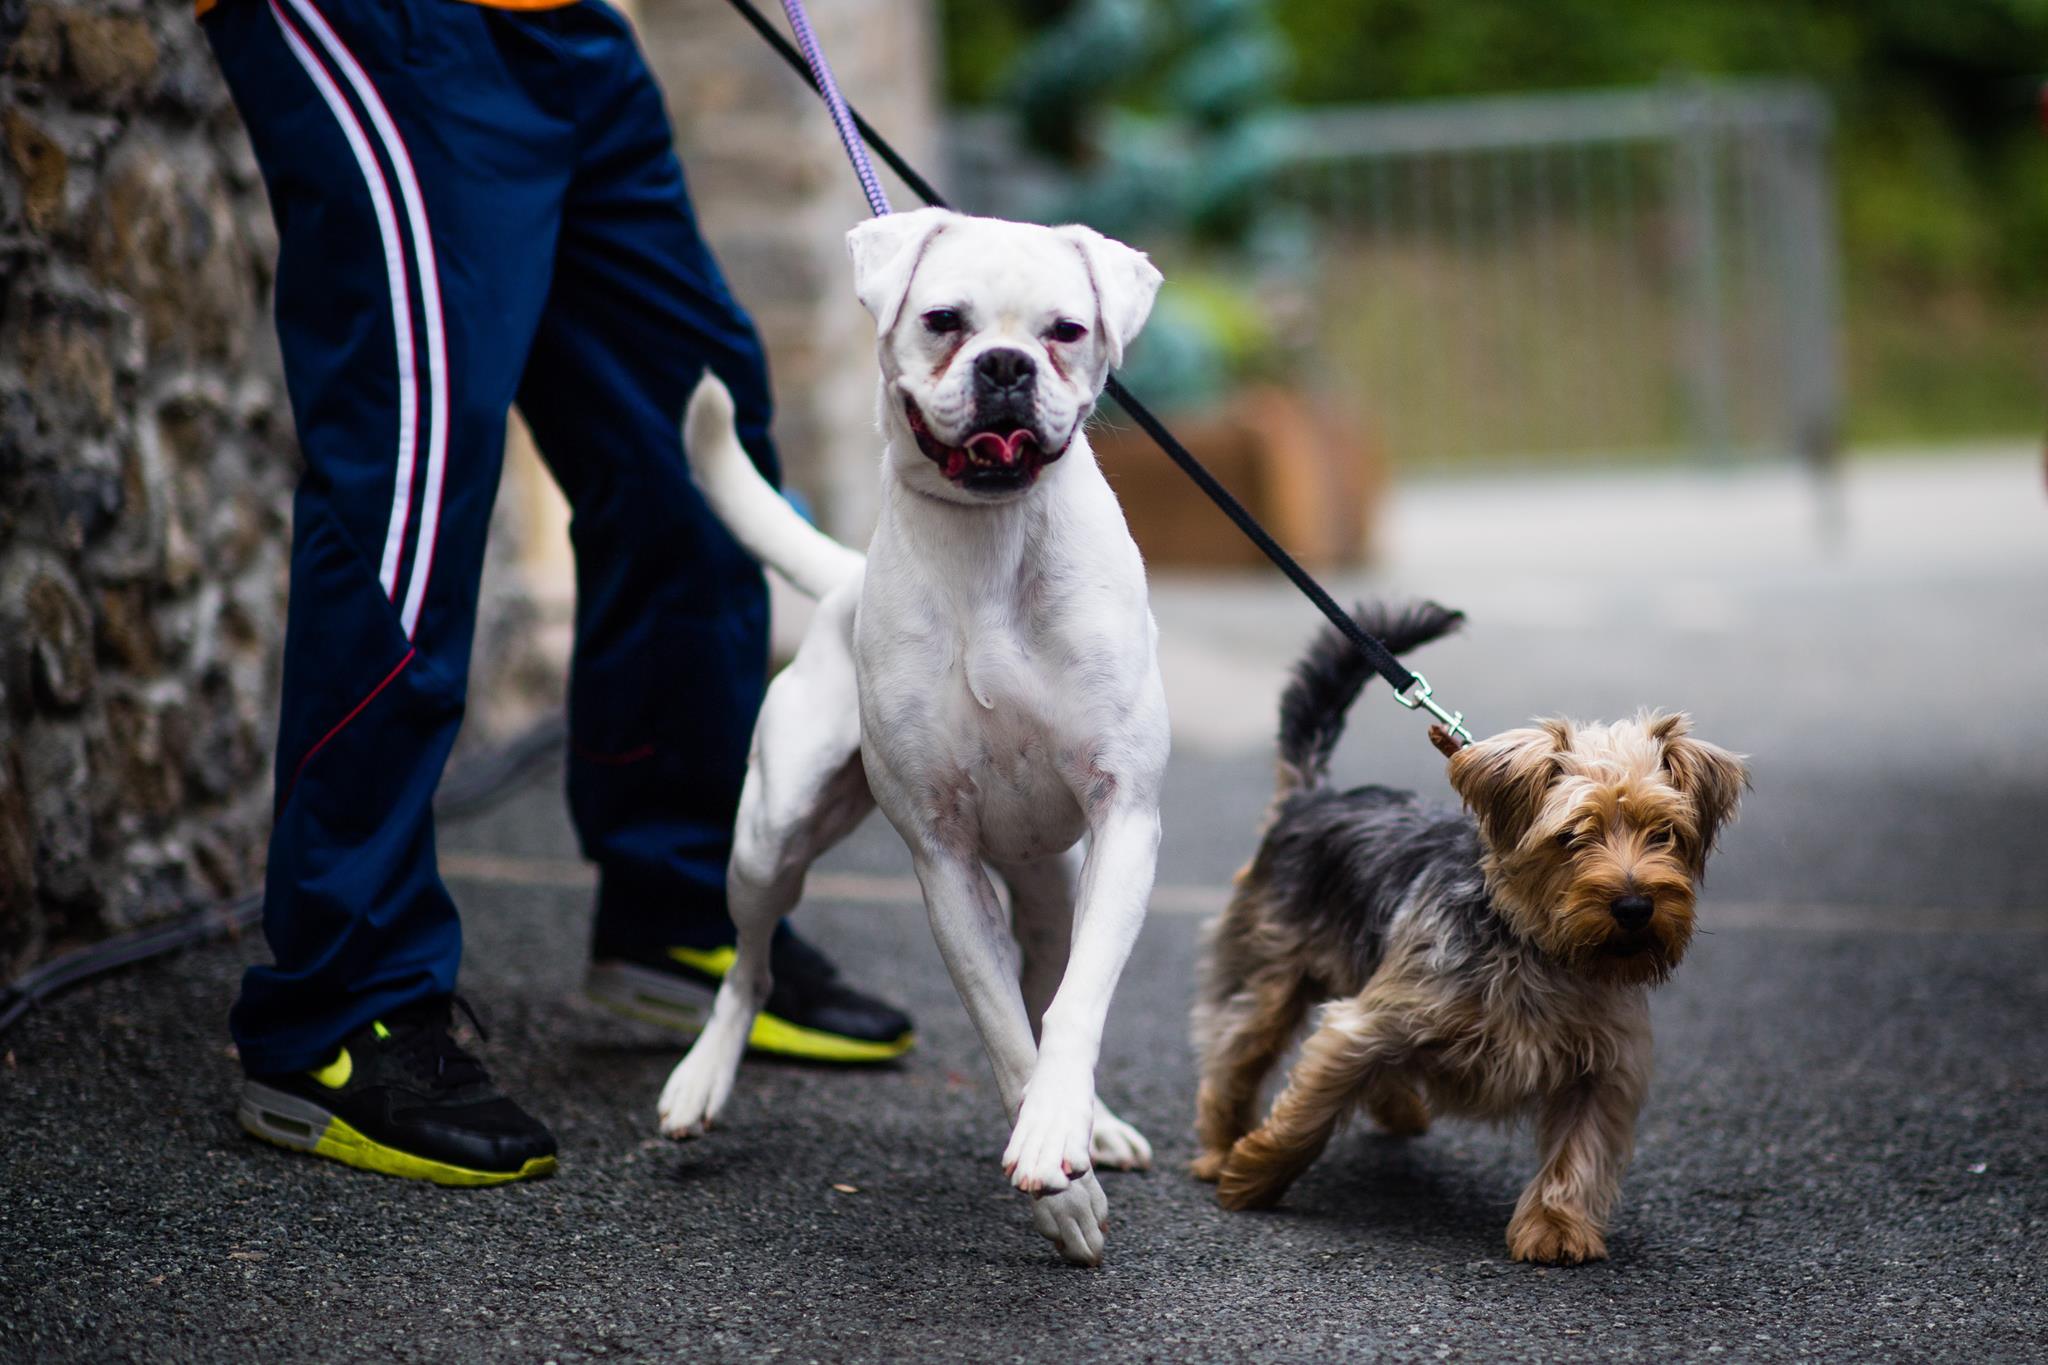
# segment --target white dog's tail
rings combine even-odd
[[[696,481],[717,516],[751,554],[812,598],[819,598],[863,569],[864,557],[814,528],[763,478],[741,444],[734,425],[734,404],[726,386],[708,370],[690,399],[683,423],[683,444]]]

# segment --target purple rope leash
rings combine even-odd
[[[872,214],[877,217],[888,215],[892,211],[842,93],[812,29],[802,0],[783,0],[783,7],[796,41],[814,77],[841,140],[857,174]]]

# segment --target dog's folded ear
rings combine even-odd
[[[1552,721],[1537,727],[1516,729],[1492,736],[1458,750],[1449,761],[1449,782],[1478,820],[1485,838],[1498,849],[1506,850],[1518,845],[1542,812],[1546,795],[1559,773],[1558,753],[1570,743],[1570,729],[1564,722]]]
[[[1691,798],[1696,811],[1698,828],[1691,849],[1695,875],[1700,875],[1724,824],[1734,815],[1742,794],[1749,784],[1748,766],[1739,755],[1690,736],[1690,718],[1682,713],[1652,713],[1643,718],[1646,729],[1662,746],[1662,765],[1674,786]]]
[[[958,215],[946,209],[924,208],[866,219],[847,232],[846,242],[852,259],[856,297],[875,319],[878,338],[887,334],[896,323],[917,264],[930,240]]]
[[[1058,230],[1077,245],[1096,289],[1108,365],[1112,370],[1122,364],[1125,347],[1138,335],[1146,321],[1163,278],[1145,254],[1083,225],[1069,225]]]

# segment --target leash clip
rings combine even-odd
[[[1464,724],[1464,714],[1460,712],[1449,712],[1433,698],[1433,690],[1425,676],[1416,671],[1409,687],[1394,695],[1394,699],[1405,708],[1411,710],[1424,709],[1442,722],[1448,734],[1463,744],[1473,744],[1474,737]]]

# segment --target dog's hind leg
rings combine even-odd
[[[1097,1169],[1118,1170],[1150,1170],[1154,1155],[1149,1142],[1140,1130],[1115,1114],[1097,1095],[1090,1145],[1090,1160]]]
[[[1070,951],[1075,897],[1081,864],[1080,848],[1027,862],[998,862],[993,865],[1010,893],[1012,930],[1020,952],[1020,987],[1034,1039],[1040,1035],[1044,1012],[1059,987]]]
[[[727,881],[729,911],[737,930],[736,956],[722,983],[706,1027],[667,1080],[659,1104],[661,1132],[672,1138],[696,1137],[709,1129],[727,1101],[755,1019],[772,986],[769,952],[776,923],[796,907],[810,863],[858,825],[874,805],[860,757],[860,731],[850,639],[851,591],[828,599],[796,660],[770,686],[757,725],[741,799]],[[845,629],[827,613],[844,612]]]
[[[996,868],[1010,892],[1013,930],[1021,952],[1020,985],[1034,1036],[1040,1035],[1044,1011],[1056,993],[1067,966],[1082,855],[1078,845],[1064,853],[1027,863],[997,863]],[[1098,1095],[1090,1144],[1090,1160],[1097,1169],[1147,1170],[1154,1157],[1150,1144],[1140,1131],[1113,1113]]]
[[[1397,1137],[1417,1137],[1427,1132],[1431,1121],[1429,1110],[1419,1091],[1407,1081],[1390,1078],[1374,1086],[1366,1101],[1368,1111],[1375,1122],[1389,1135]]]
[[[1342,1118],[1387,1068],[1400,1065],[1409,1053],[1410,1036],[1395,1010],[1374,1007],[1371,994],[1330,1004],[1316,1032],[1309,1038],[1282,1094],[1277,1098],[1263,1126],[1234,1144],[1218,1178],[1218,1201],[1230,1209],[1269,1208],[1322,1151]]]
[[[1221,1003],[1205,1009],[1202,1025],[1204,1046],[1197,1100],[1196,1133],[1200,1150],[1189,1169],[1197,1178],[1212,1182],[1220,1176],[1233,1145],[1252,1127],[1260,1086],[1298,1033],[1310,1003],[1302,979],[1292,970],[1270,970],[1260,974]]]

